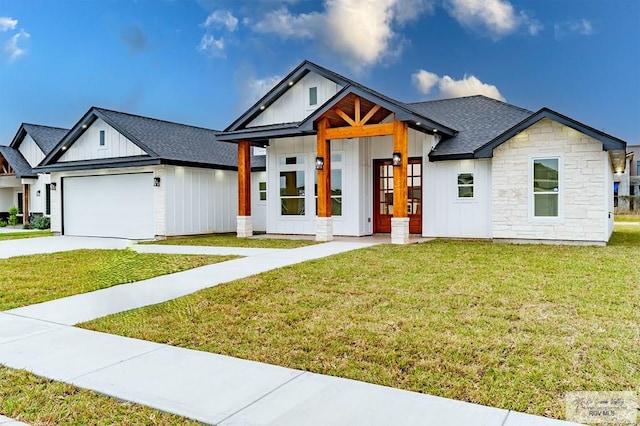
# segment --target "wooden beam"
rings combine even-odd
[[[251,156],[250,154],[251,150],[250,141],[243,140],[238,142],[238,216],[251,216]]]
[[[331,217],[331,163],[330,140],[326,135],[329,124],[328,118],[323,118],[318,122],[317,131],[317,156],[324,158],[324,166],[322,170],[317,170],[317,186],[318,190],[317,207],[317,217]]]
[[[394,152],[399,152],[401,156],[401,165],[393,168],[393,183],[394,187],[393,198],[394,206],[393,217],[398,218],[403,218],[408,217],[408,195],[407,180],[408,158],[408,124],[394,119],[393,125],[394,129],[393,136],[393,148]]]
[[[23,224],[24,224],[28,223],[29,217],[29,211],[30,185],[28,184],[24,184],[23,187]]]
[[[365,125],[381,107],[379,107],[381,106],[376,104],[365,116],[361,121],[360,125]]]
[[[330,128],[326,130],[326,139],[338,139],[362,137],[377,136],[385,136],[394,134],[394,123],[384,123],[382,124],[375,124],[363,126],[358,126],[334,128]]]
[[[354,115],[355,123],[358,125],[362,125],[361,120],[361,102],[360,97],[356,96],[355,95],[354,105],[355,111]]]
[[[339,108],[337,107],[335,108],[334,109],[335,113],[342,118],[345,122],[351,126],[356,126],[356,122],[352,119],[343,111]]]

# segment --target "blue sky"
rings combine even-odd
[[[406,102],[482,93],[533,110],[546,106],[633,144],[640,144],[640,0],[533,0],[335,0],[313,1],[119,0],[0,0],[0,144],[9,144],[22,121],[70,128],[92,105],[221,130],[305,58],[354,79],[389,96]]]

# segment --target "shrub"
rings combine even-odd
[[[9,212],[8,224],[13,227],[14,227],[18,224],[18,220],[17,213],[18,215],[18,210],[16,206],[13,206],[9,209],[8,214]]]
[[[40,230],[49,229],[50,227],[50,219],[49,217],[41,216],[35,216],[31,221],[31,226],[36,229],[42,229]]]
[[[0,220],[0,227],[5,227],[7,226],[7,222],[4,220]]]

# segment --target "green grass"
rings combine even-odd
[[[128,250],[80,250],[50,254],[43,254],[0,259],[0,311],[109,287],[119,284],[133,282],[157,276],[185,270],[234,258],[234,256],[218,256],[143,254]]]
[[[514,245],[483,242],[438,240],[409,246],[382,245],[288,267],[209,289],[177,300],[111,316],[85,324],[86,328],[300,369],[540,415],[564,418],[564,392],[583,390],[638,390],[640,383],[640,228],[636,226],[618,227],[609,247]]]
[[[636,222],[640,223],[640,215],[638,214],[616,214],[614,220],[617,222]]]
[[[0,233],[0,241],[5,240],[22,239],[26,238],[43,237],[52,236],[52,232],[47,230],[41,231],[30,231],[28,232],[20,231],[5,233]]]
[[[125,402],[70,385],[41,378],[27,372],[11,369],[0,365],[0,413],[34,425],[47,425],[70,424],[76,425],[97,424],[146,425],[196,425],[200,423],[150,408],[142,405]]]
[[[181,245],[198,246],[242,247],[251,248],[276,248],[285,249],[296,248],[316,244],[316,241],[304,240],[276,239],[272,238],[237,238],[235,234],[213,234],[193,237],[183,237],[171,238],[164,240],[145,242],[140,244]]]

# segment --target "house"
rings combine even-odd
[[[613,230],[613,174],[624,169],[625,142],[547,108],[534,112],[482,96],[476,96],[415,103],[400,102],[314,63],[304,61],[261,99],[217,135],[217,140],[238,144],[238,180],[239,202],[237,232],[239,236],[250,236],[260,214],[253,210],[249,155],[251,146],[266,147],[266,233],[310,234],[320,241],[330,241],[334,235],[360,236],[389,232],[393,243],[407,243],[411,233],[429,237],[478,238],[500,241],[593,244],[606,244]]]
[[[47,174],[38,173],[34,169],[62,138],[66,134],[67,129],[23,123],[16,134],[9,146],[0,146],[0,218],[6,220],[9,208],[16,206],[19,211],[19,217],[22,222],[32,214],[50,215],[50,180]]]
[[[627,145],[626,166],[625,171],[615,174],[614,188],[616,212],[633,212],[640,211],[640,145]]]
[[[149,239],[173,236],[235,231],[237,208],[237,150],[235,145],[216,141],[216,131],[96,107],[92,107],[86,113],[52,149],[37,168],[39,172],[50,173],[51,197],[51,230],[58,234],[82,236],[121,237],[135,239]],[[264,178],[264,156],[253,156],[249,174],[253,176],[255,191],[254,203],[259,208],[261,202],[259,188]],[[256,230],[265,228],[257,219]]]

